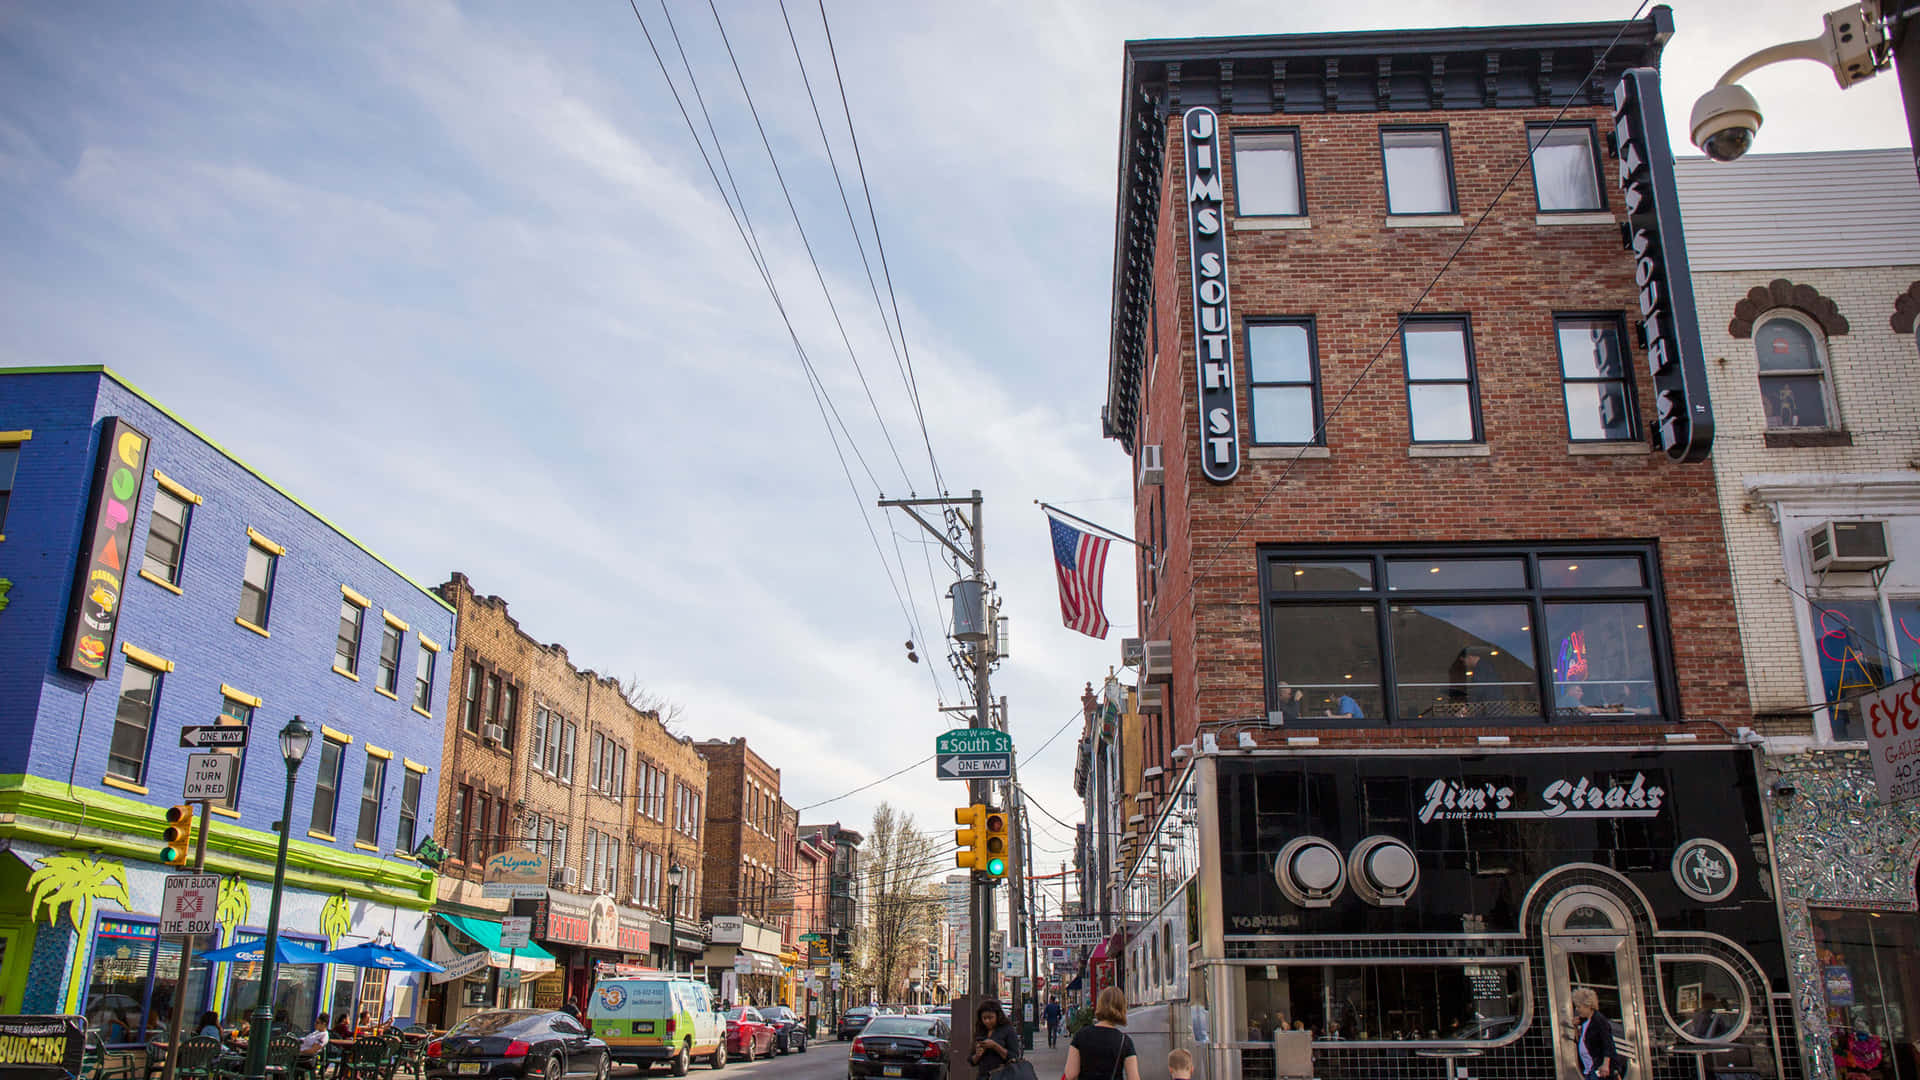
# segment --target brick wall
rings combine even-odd
[[[1395,323],[1465,234],[1464,227],[1388,228],[1379,140],[1381,125],[1443,123],[1448,127],[1458,202],[1466,223],[1475,221],[1526,154],[1526,123],[1551,120],[1553,109],[1503,110],[1221,117],[1224,147],[1233,131],[1283,125],[1300,130],[1309,229],[1232,228],[1228,237],[1243,457],[1239,478],[1223,486],[1200,480],[1192,453],[1195,380],[1181,125],[1168,125],[1156,261],[1155,352],[1145,393],[1141,441],[1163,445],[1167,469],[1167,559],[1157,588],[1142,589],[1144,637],[1173,641],[1175,664],[1170,696],[1177,741],[1191,738],[1198,724],[1264,715],[1266,707],[1256,549],[1260,544],[1634,539],[1658,541],[1682,708],[1689,719],[1746,724],[1749,708],[1711,468],[1677,465],[1658,453],[1575,454],[1568,441],[1553,323],[1555,311],[1630,311],[1636,307],[1631,265],[1614,224],[1538,224],[1530,171],[1526,168],[1419,310],[1469,315],[1487,456],[1412,457],[1405,383]],[[1246,386],[1245,319],[1262,316],[1315,317],[1324,417],[1356,378],[1359,385],[1326,430],[1326,455],[1304,458],[1280,481],[1294,452],[1252,448]],[[1464,728],[1317,733],[1323,741],[1444,745],[1480,733]],[[1611,741],[1654,738],[1668,728],[1618,726],[1588,730]],[[1565,728],[1500,729],[1516,742],[1565,739]],[[1612,124],[1607,108],[1579,105],[1568,118],[1597,123],[1603,141]],[[1653,396],[1637,347],[1633,353],[1643,425]],[[1145,535],[1157,491],[1140,488],[1136,525]],[[1702,738],[1721,738],[1712,725],[1697,725]]]
[[[751,749],[743,737],[729,740],[712,740],[695,744],[707,758],[710,772],[706,818],[707,838],[701,908],[703,917],[724,914],[743,914],[764,920],[769,916],[768,902],[777,879],[780,790],[780,772]]]

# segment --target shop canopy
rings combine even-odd
[[[265,942],[261,939],[254,939],[196,954],[195,959],[214,962],[260,963],[265,957]],[[276,963],[283,965],[320,965],[332,962],[321,952],[288,937],[277,937],[276,942]]]
[[[401,947],[373,942],[367,942],[323,954],[326,962],[358,967],[379,968],[396,971],[439,972],[443,970],[442,966]]]
[[[529,973],[543,973],[554,970],[556,963],[555,957],[540,945],[532,941],[511,951],[501,944],[501,926],[499,922],[440,912],[435,912],[436,917],[463,934],[489,953],[489,966],[514,969]]]

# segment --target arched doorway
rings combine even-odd
[[[1586,885],[1567,888],[1549,900],[1542,920],[1549,1006],[1555,1038],[1557,1070],[1560,1077],[1580,1077],[1577,1042],[1578,1028],[1573,1011],[1573,991],[1584,988],[1595,991],[1601,1013],[1613,1022],[1616,1046],[1632,1067],[1631,1075],[1643,1075],[1649,1057],[1646,1016],[1638,943],[1633,922],[1621,901],[1611,893]]]

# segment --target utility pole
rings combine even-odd
[[[1013,830],[1010,858],[1010,928],[1008,948],[1024,954],[1027,946],[1025,889],[1028,861],[1023,851],[1026,831],[1016,763],[1012,779],[1007,783],[1009,824]],[[1015,1030],[1025,1035],[1025,1000],[1032,973],[1031,967],[1026,978],[1015,977],[1013,996]],[[1002,722],[1008,722],[1005,698],[1001,703]]]
[[[989,585],[984,554],[983,501],[980,489],[973,489],[969,498],[947,497],[878,500],[879,507],[902,509],[945,546],[972,571],[970,579],[977,591],[985,639],[970,643],[975,703],[973,729],[993,729],[990,672],[993,656],[992,641],[995,631],[985,600]],[[993,926],[993,884],[976,871],[970,879],[970,906],[973,934],[969,968],[969,990],[976,995],[989,993],[993,974],[988,958]],[[916,509],[923,506],[939,506],[946,509],[968,506],[971,517],[954,509],[971,534],[971,551],[962,550],[941,528],[937,528]],[[991,783],[984,780],[968,781],[970,803],[987,804],[991,803]]]

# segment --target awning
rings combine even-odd
[[[507,949],[501,943],[501,927],[499,922],[435,911],[436,917],[472,940],[489,953],[489,965],[498,968],[510,968],[528,973],[544,973],[554,970],[556,963],[555,956],[533,941],[514,950]]]
[[[1102,939],[1095,948],[1090,957],[1091,961],[1100,961],[1106,959],[1108,954],[1108,939]]]

